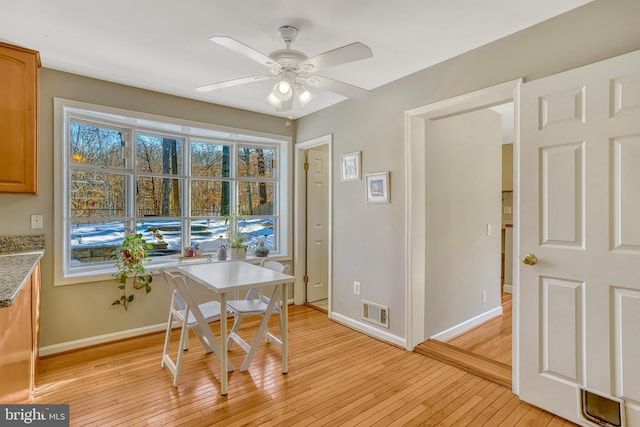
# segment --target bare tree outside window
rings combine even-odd
[[[188,135],[169,135],[147,129],[141,131],[123,124],[121,128],[87,120],[69,119],[67,172],[66,179],[69,217],[67,242],[70,258],[66,261],[71,267],[102,263],[111,265],[111,250],[122,243],[127,230],[141,233],[146,241],[152,245],[151,258],[180,255],[186,245],[201,244],[216,248],[225,237],[225,218],[235,209],[240,217],[239,222],[250,246],[264,239],[271,250],[276,249],[278,175],[277,170],[278,144],[256,144],[192,137]]]

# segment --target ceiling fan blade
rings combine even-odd
[[[275,76],[265,75],[255,75],[257,76],[252,76],[241,78],[224,81],[210,84],[196,88],[197,91],[202,92],[207,92],[219,89],[225,88],[258,81],[275,78]]]
[[[373,53],[369,47],[359,42],[356,42],[351,44],[320,54],[303,61],[299,65],[300,69],[306,72],[314,72],[318,70],[355,61],[372,57]]]
[[[333,92],[349,98],[362,99],[367,97],[372,93],[365,89],[325,77],[315,75],[305,79],[309,85]]]
[[[267,56],[256,50],[231,37],[225,36],[211,36],[209,40],[222,46],[239,53],[267,67],[272,68],[280,69],[280,66]]]

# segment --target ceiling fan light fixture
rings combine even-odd
[[[315,96],[310,92],[307,89],[307,88],[300,84],[296,84],[294,92],[296,96],[301,107],[305,107],[313,98]]]
[[[273,87],[271,91],[266,98],[269,103],[273,106],[277,108],[281,108],[282,103],[289,101],[293,96],[293,80],[289,75],[284,75]]]
[[[266,98],[267,102],[275,108],[277,109],[281,108],[282,104],[282,101],[277,98],[272,91],[269,94]]]
[[[289,82],[287,80],[283,79],[276,84],[276,90],[281,94],[284,96],[290,92],[291,90],[291,86]]]

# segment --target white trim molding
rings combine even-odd
[[[405,183],[406,263],[405,267],[406,321],[406,349],[412,351],[414,347],[427,339],[426,323],[426,304],[425,237],[426,212],[425,189],[425,174],[424,165],[426,141],[425,128],[428,121],[447,117],[494,106],[513,101],[515,114],[514,127],[514,158],[519,151],[519,116],[518,95],[523,78],[510,81],[459,96],[418,107],[405,112],[405,164],[406,168]],[[517,331],[518,313],[517,307],[518,295],[518,277],[515,273],[513,286],[514,296],[513,313],[514,331]],[[518,337],[514,332],[513,358],[514,362],[513,389],[517,394],[517,348]],[[514,189],[516,193],[514,200],[514,222],[517,217],[518,203],[517,197],[518,173],[518,165],[514,161]],[[517,224],[514,228],[514,248],[520,235]]]
[[[329,161],[328,170],[329,175],[328,202],[328,208],[329,212],[328,221],[328,308],[329,318],[331,318],[332,296],[332,226],[333,176],[332,145],[333,137],[331,133],[313,139],[300,142],[295,144],[294,149],[295,153],[294,172],[295,187],[294,192],[295,207],[293,216],[295,240],[294,245],[294,271],[296,275],[296,281],[294,285],[294,304],[299,305],[306,303],[306,286],[304,282],[304,276],[306,272],[306,221],[307,217],[306,204],[306,172],[304,168],[306,150],[327,144]]]
[[[406,340],[402,337],[390,333],[364,323],[334,312],[330,317],[333,320],[341,324],[357,331],[378,339],[401,347],[406,349]]]
[[[446,330],[431,336],[430,339],[437,340],[443,342],[450,340],[490,320],[503,314],[503,309],[501,305],[497,307],[465,321]]]
[[[166,330],[167,323],[162,323],[133,329],[125,330],[107,334],[90,337],[78,340],[70,341],[39,348],[39,356],[42,357],[70,351],[101,344],[134,337]]]

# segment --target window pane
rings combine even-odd
[[[238,176],[243,177],[268,178],[276,177],[275,162],[276,154],[276,150],[269,148],[258,148],[240,147],[238,153]]]
[[[154,247],[147,252],[153,257],[180,254],[182,253],[182,241],[181,237],[182,221],[177,219],[164,220],[154,219],[146,219],[142,220],[138,220],[136,224],[137,232],[142,234],[145,241]]]
[[[182,166],[182,140],[171,138],[166,138],[150,135],[138,134],[136,143],[137,159],[136,163],[138,172],[145,172],[170,175],[176,175],[181,174]]]
[[[137,178],[137,216],[141,217],[152,216],[181,216],[181,210],[182,180],[176,179],[143,176]]]
[[[124,239],[125,231],[125,223],[121,221],[97,222],[76,222],[71,224],[70,246],[71,266],[83,265],[89,263],[100,263],[109,261],[113,263],[111,259],[112,250],[121,245]]]
[[[238,182],[238,206],[240,215],[275,215],[275,207],[274,203],[275,197],[275,183],[269,182]]]
[[[191,190],[191,216],[222,216],[228,214],[229,210],[230,183],[225,181],[199,180],[193,180]]]
[[[230,146],[196,141],[191,143],[191,175],[198,177],[230,177]]]
[[[73,122],[70,127],[71,137],[71,152],[72,162],[81,164],[94,165],[112,168],[122,168],[126,167],[124,151],[126,144],[123,133],[119,131],[83,124]]]
[[[275,241],[274,226],[275,221],[274,218],[265,217],[261,218],[256,218],[244,219],[241,224],[242,224],[241,230],[247,235],[247,243],[252,252],[260,238],[264,238],[267,246],[270,250],[274,250],[277,246]]]
[[[70,198],[70,207],[71,217],[112,217],[125,216],[125,176],[120,174],[113,174],[98,172],[71,169]]]
[[[191,229],[190,238],[192,244],[197,244],[204,254],[208,254],[216,251],[221,244],[227,245],[226,224],[222,218],[218,220],[195,220],[191,222]]]

